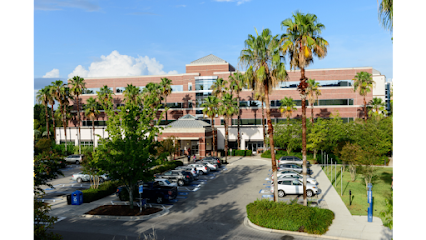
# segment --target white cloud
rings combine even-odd
[[[51,70],[52,71],[46,73],[42,78],[59,78],[59,71],[58,69],[55,69]]]
[[[221,2],[237,2],[237,5],[240,5],[246,2],[252,1],[250,0],[216,0],[214,1]]]
[[[106,56],[102,55],[100,61],[94,62],[91,63],[87,71],[82,65],[78,65],[73,72],[68,75],[68,78],[72,78],[73,76],[88,77],[101,77],[124,76],[156,75],[162,75],[167,73],[163,69],[163,65],[158,62],[155,58],[149,58],[148,56],[142,57],[143,56],[134,57],[126,55],[121,55],[118,51],[114,50],[110,55]],[[168,74],[177,74],[177,71],[173,70],[168,72]]]

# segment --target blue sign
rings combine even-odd
[[[367,194],[368,192],[368,203],[371,203],[372,201],[372,191],[368,191]]]
[[[139,193],[142,194],[143,192],[143,185],[139,185]]]
[[[373,198],[372,189],[372,185],[370,182],[367,187],[368,187],[367,195],[368,199],[369,206],[368,211],[368,222],[372,222],[373,220],[373,203],[372,196]]]

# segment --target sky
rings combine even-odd
[[[255,28],[259,31],[268,27],[274,35],[286,32],[281,27],[281,22],[297,12],[316,14],[319,22],[326,26],[320,35],[330,43],[326,58],[321,59],[315,58],[314,63],[307,69],[358,67],[372,67],[382,73],[389,80],[393,78],[392,60],[393,48],[391,33],[383,28],[378,21],[377,2],[373,0],[349,1],[303,1],[217,0],[192,1],[176,0],[130,0],[125,2],[110,0],[34,0],[34,93],[58,78],[64,81],[76,75],[83,77],[156,75],[170,73],[185,73],[185,65],[202,57],[212,54],[225,60],[238,69],[243,70],[238,63],[240,53],[249,34],[256,35]],[[288,60],[285,62],[289,71]]]

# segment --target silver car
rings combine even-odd
[[[179,166],[174,169],[179,170],[184,170],[190,172],[194,178],[194,179],[198,179],[199,174],[198,174],[196,169],[194,168],[196,167],[186,166]]]
[[[87,174],[82,174],[84,173],[80,172],[72,175],[72,180],[77,181],[79,183],[83,182],[84,181],[90,181],[91,177],[91,175]],[[104,174],[99,176],[99,182],[104,182],[105,180],[109,180],[109,179],[108,175]],[[93,176],[92,179],[93,181]]]
[[[295,194],[299,195],[303,194],[303,182],[298,179],[294,178],[290,178],[283,180],[279,180],[277,181],[278,191],[278,197],[283,197],[287,195],[288,194]],[[306,187],[306,191],[307,197],[311,197],[314,195],[321,193],[321,190],[315,185],[307,183]],[[272,184],[271,189],[272,194],[274,191],[274,185]]]
[[[206,174],[210,172],[210,168],[207,167],[207,166],[200,163],[195,163],[187,165],[188,166],[194,167],[198,172],[199,175]]]
[[[286,173],[284,174],[277,174],[278,181],[283,180],[290,178],[296,178],[302,181],[303,183],[303,176],[302,174],[294,173]],[[317,185],[318,183],[314,178],[308,177],[307,178],[307,183],[314,184],[312,185]],[[271,178],[273,182],[273,175]]]
[[[301,165],[296,164],[292,163],[288,163],[290,164],[281,164],[278,166],[278,170],[281,171],[289,170],[290,171],[294,171],[298,173],[302,173],[303,169]],[[307,174],[309,175],[313,174],[313,171],[311,169],[307,168]]]
[[[293,156],[282,156],[278,161],[279,166],[280,164],[293,163],[300,165],[304,164],[303,163],[303,160],[297,157]],[[307,162],[307,167],[311,167],[312,166],[310,162],[308,160]]]
[[[72,163],[79,164],[82,162],[84,155],[74,154],[76,155],[70,155],[65,158],[65,161],[68,162]]]
[[[210,170],[214,171],[218,170],[219,166],[216,164],[212,163],[208,161],[197,161],[196,163],[202,164],[208,166],[206,167],[210,168]]]

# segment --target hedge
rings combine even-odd
[[[123,184],[118,181],[105,181],[104,183],[100,185],[97,189],[89,188],[91,189],[82,190],[83,196],[83,202],[86,203],[90,203],[90,202],[98,200],[110,195],[116,192],[118,186],[122,185]]]
[[[169,161],[171,162],[166,162],[166,163],[160,166],[159,166],[152,170],[152,172],[153,174],[160,173],[164,172],[168,170],[174,169],[179,166],[183,166],[184,165],[182,161]]]
[[[255,202],[251,203],[246,206],[248,219],[253,223],[259,226],[273,229],[304,232],[312,234],[322,234],[326,233],[334,218],[334,214],[331,210],[305,206],[298,204],[288,204],[284,202],[276,202],[265,199],[261,200],[256,200]]]
[[[232,153],[229,149],[228,154],[228,156],[250,156],[252,155],[252,151],[250,150],[234,150],[233,148]]]

